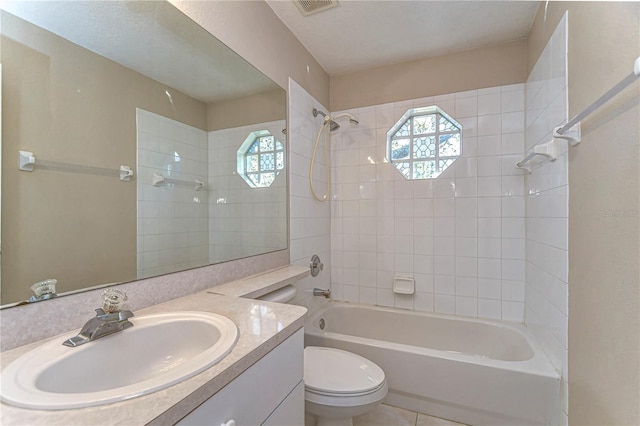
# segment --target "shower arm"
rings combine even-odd
[[[320,115],[325,118],[327,117],[327,114],[315,108],[313,108],[312,113],[313,111],[313,116],[316,117],[319,115]]]

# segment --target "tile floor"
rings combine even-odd
[[[364,415],[358,416],[353,419],[353,426],[465,426],[465,425],[451,421],[422,414],[403,409],[383,404],[382,404]],[[307,416],[305,426],[315,426],[314,419]]]

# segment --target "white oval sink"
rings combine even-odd
[[[128,399],[147,394],[170,386],[195,375],[220,361],[232,350],[238,340],[238,329],[231,320],[223,316],[211,313],[190,311],[165,313],[131,318],[132,327],[77,347],[62,346],[62,342],[76,333],[58,337],[21,356],[3,370],[1,376],[1,398],[6,403],[23,408],[55,410],[79,408],[100,405]]]

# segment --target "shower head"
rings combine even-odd
[[[337,130],[341,127],[336,121],[337,119],[345,117],[349,118],[350,123],[354,125],[359,125],[359,121],[352,115],[347,113],[341,113],[334,117],[332,117],[321,111],[313,107],[313,114],[315,118],[319,115],[324,116],[325,123],[329,122],[329,130],[332,132]]]
[[[328,121],[329,125],[329,130],[332,132],[338,130],[341,126],[329,116],[325,113],[315,108],[313,108],[313,114],[316,118],[319,114],[320,116],[324,117],[325,125]]]
[[[359,125],[359,121],[352,115],[348,113],[341,113],[331,118],[334,120],[336,120],[342,118],[348,118],[350,123],[353,125]]]

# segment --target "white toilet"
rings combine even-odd
[[[351,426],[353,417],[363,414],[382,402],[388,391],[387,382],[383,370],[373,362],[354,353],[332,348],[308,346],[304,350],[305,411],[316,417],[316,426]],[[259,298],[263,300],[285,303],[291,301],[295,295],[296,289],[292,286],[288,286]]]
[[[380,367],[365,358],[353,353],[332,348],[308,346],[304,351],[305,410],[317,418],[317,426],[334,425],[352,425],[352,417],[363,414],[382,402],[388,391],[385,375]]]

